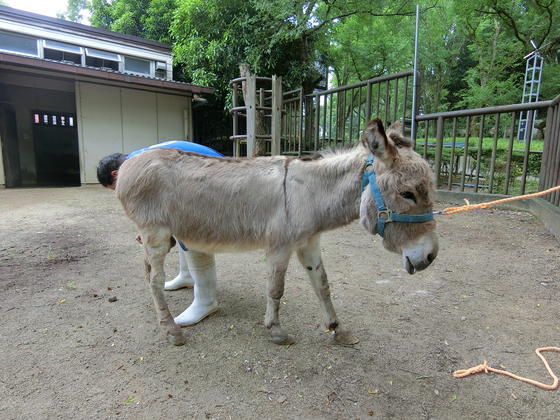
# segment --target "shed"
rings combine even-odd
[[[172,59],[170,45],[6,7],[0,6],[0,184],[8,187],[31,186],[66,186],[97,183],[95,167],[100,158],[115,152],[127,153],[135,149],[170,139],[193,140],[192,100],[201,95],[213,93],[211,88],[175,81],[172,77]]]

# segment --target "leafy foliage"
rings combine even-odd
[[[308,92],[315,88],[329,68],[331,83],[341,85],[411,68],[413,63],[414,17],[415,2],[408,0],[315,0],[68,0],[68,9],[63,17],[79,22],[85,10],[89,10],[92,25],[172,44],[174,54],[176,78],[195,83],[215,87],[218,107],[228,103],[229,81],[239,75],[239,64],[246,61],[254,73],[262,75],[279,74],[290,87],[302,87]],[[419,0],[422,11],[420,32],[421,112],[432,112],[458,108],[495,105],[520,101],[524,68],[523,57],[532,50],[531,39],[537,43],[546,59],[541,98],[549,99],[559,93],[560,69],[558,50],[560,46],[560,1],[550,0]]]

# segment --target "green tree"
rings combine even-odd
[[[465,79],[467,86],[461,93],[462,98],[458,105],[464,107],[478,107],[510,103],[518,101],[521,95],[522,59],[522,46],[507,35],[501,22],[493,16],[477,14],[466,15],[462,23],[470,42],[468,48],[476,64],[465,72]]]
[[[332,63],[335,79],[340,85],[413,68],[413,53],[415,29],[415,16],[393,16],[375,17],[368,15],[359,15],[352,17],[332,31],[328,55]],[[457,29],[457,21],[451,0],[440,0],[435,8],[431,1],[420,1],[421,13],[419,55],[421,78],[421,112],[433,112],[447,109],[450,101],[456,101],[455,93],[462,80],[458,67],[459,63],[464,64],[469,55],[465,50],[466,40]]]
[[[170,28],[177,5],[177,0],[68,0],[67,9],[60,17],[79,23],[83,18],[83,10],[90,11],[90,21],[93,26],[100,27],[114,31],[128,34],[166,43],[172,43]]]
[[[84,10],[88,10],[90,5],[90,0],[67,0],[67,10],[63,13],[58,13],[57,16],[59,18],[69,20],[75,22],[81,22],[83,19],[83,14]]]
[[[410,14],[410,8],[406,8],[409,2],[402,2],[378,0],[374,2],[357,0],[344,2],[330,1],[301,1],[271,0],[266,2],[253,0],[226,0],[222,1],[180,0],[178,9],[172,29],[175,39],[174,49],[178,63],[183,63],[184,75],[198,83],[211,83],[222,92],[229,80],[237,75],[237,67],[240,62],[248,62],[253,72],[260,74],[280,74],[292,87],[301,86],[309,93],[323,76],[319,71],[318,65],[328,48],[330,35],[335,28],[354,16],[384,16]]]
[[[410,35],[414,36],[414,20],[404,16],[384,17],[375,17],[368,15],[357,15],[349,18],[342,24],[337,26],[332,30],[325,54],[332,68],[335,78],[335,84],[341,85],[411,68],[413,57],[413,53]],[[409,25],[409,31],[394,31],[390,29],[397,27],[402,28]],[[370,37],[365,34],[375,34]],[[373,36],[375,41],[371,42]]]
[[[291,88],[302,86],[309,93],[324,76],[324,69],[329,68],[334,76],[334,83],[339,85],[411,68],[413,63],[414,17],[414,2],[394,0],[267,0],[68,0],[67,18],[78,22],[85,8],[89,11],[92,25],[168,43],[173,46],[176,77],[181,80],[215,87],[218,102],[228,103],[229,81],[239,75],[239,63],[247,61],[254,73],[264,75],[279,74]],[[560,69],[557,52],[560,45],[560,2],[550,0],[419,0],[421,7],[420,59],[421,83],[420,102],[423,113],[463,107],[483,106],[519,101],[524,64],[522,57],[531,50],[530,39],[536,40],[546,58],[543,80],[542,99],[557,95]]]
[[[507,30],[512,39],[522,45],[528,51],[532,50],[531,40],[535,41],[545,55],[549,54],[557,59],[557,52],[560,47],[560,3],[556,0],[476,0],[468,3],[470,7],[478,13],[495,17]]]
[[[553,82],[558,80],[558,51],[560,47],[560,2],[553,0],[474,0],[470,2],[457,2],[457,9],[471,42],[469,47],[478,64],[468,71],[466,77],[469,87],[463,91],[463,99],[460,105],[482,105],[520,102],[525,64],[523,57],[533,50],[531,39],[536,43],[545,59],[542,88],[540,99],[550,99],[559,93],[558,85]]]
[[[468,62],[468,54],[465,48],[466,41],[463,35],[458,29],[458,23],[453,1],[441,1],[437,7],[424,12],[422,16],[419,47],[421,79],[420,100],[422,112],[435,112],[448,110],[456,99],[452,95],[461,83],[463,77],[457,77],[458,73],[462,74],[464,67],[460,69],[458,63]]]

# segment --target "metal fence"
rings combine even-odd
[[[485,192],[493,194],[519,195],[543,190],[560,184],[560,95],[555,100],[444,112],[415,116],[416,130],[415,149],[433,165],[439,188],[473,192]],[[237,155],[243,154],[240,148],[260,138],[265,142],[264,154],[285,154],[299,156],[325,148],[349,144],[358,140],[368,120],[378,115],[387,124],[399,120],[403,123],[405,135],[411,135],[413,71],[411,70],[306,95],[299,89],[282,93],[281,79],[255,78],[233,80],[233,139],[236,146]],[[246,80],[253,90],[249,105],[239,107],[237,100],[240,82]],[[527,118],[526,127],[536,127],[519,140],[518,134],[522,112]],[[260,110],[265,113],[266,121],[260,131],[253,121]],[[238,116],[248,117],[246,134],[239,134]],[[275,80],[272,90],[255,89],[258,80],[269,82]],[[560,206],[560,192],[543,197],[556,206]]]
[[[412,113],[412,69],[400,73],[380,77],[303,96],[300,90],[286,92],[283,104],[283,139],[282,154],[300,154],[313,152],[320,149],[348,144],[358,140],[368,120],[373,116],[379,116],[386,121],[401,120],[409,133]]]
[[[558,101],[542,101],[528,104],[519,104],[445,112],[417,116],[416,120],[418,124],[418,134],[415,145],[417,151],[433,164],[439,188],[456,189],[463,191],[516,195],[539,191],[545,185],[558,183],[558,159],[554,160],[551,151],[558,153],[559,126],[552,123],[558,120]],[[536,126],[520,141],[517,136],[521,112],[526,113],[529,127]],[[558,198],[546,197],[557,205]]]
[[[300,156],[303,152],[303,147],[305,115],[306,104],[302,88],[289,91],[283,93],[282,112],[281,145],[281,153],[288,155],[296,155]]]
[[[560,185],[560,94],[548,104],[546,125],[540,175],[540,180],[539,189],[544,190],[555,186]],[[543,198],[555,205],[560,207],[560,193],[558,191]]]

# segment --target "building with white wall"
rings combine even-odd
[[[196,96],[212,93],[211,88],[173,81],[171,49],[168,45],[136,37],[0,6],[0,184],[7,187],[80,185],[97,182],[95,167],[100,158],[115,152],[127,153],[135,149],[170,139],[192,140],[192,101]]]

